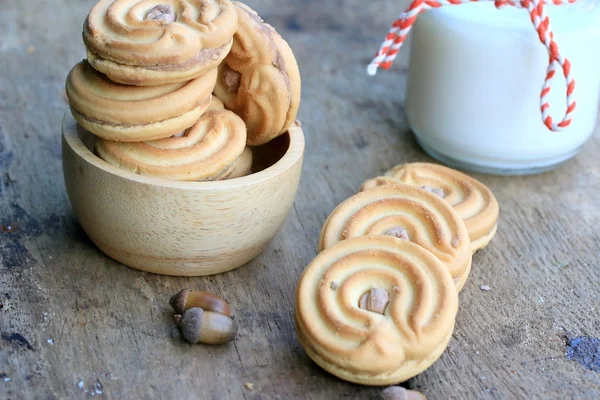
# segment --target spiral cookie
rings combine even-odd
[[[379,176],[368,180],[363,183],[359,191],[363,191],[375,188],[375,187],[380,186],[391,184],[396,184],[401,183],[403,182],[400,182],[396,179],[392,177],[383,176]]]
[[[460,172],[440,165],[428,163],[412,163],[397,166],[388,171],[384,177],[379,177],[366,181],[363,185],[363,189],[389,183],[402,183],[420,186],[437,194],[452,205],[465,222],[471,241],[472,251],[474,252],[485,247],[491,240],[496,233],[499,214],[499,205],[492,192],[485,185],[473,178]]]
[[[296,292],[295,319],[298,338],[310,358],[327,371],[345,380],[366,385],[387,385],[402,382],[422,372],[437,360],[446,348],[451,336],[458,307],[458,299],[453,280],[443,263],[430,252],[411,242],[387,236],[364,236],[339,242],[319,254],[308,266],[299,280]]]
[[[178,83],[152,87],[139,87],[123,85],[112,82],[91,67],[86,61],[82,61],[71,70],[66,81],[66,91],[74,118],[86,129],[96,135],[109,140],[130,142],[155,139],[168,137],[189,127],[194,124],[210,104],[211,94],[216,78],[216,69],[187,83]]]
[[[105,74],[113,81],[130,85],[149,86],[186,81],[197,77],[216,67],[227,54],[231,46],[233,35],[237,28],[237,15],[230,0],[101,0],[93,7],[84,24],[83,38],[88,50],[88,59],[92,66]]]
[[[252,150],[248,147],[246,147],[239,158],[234,162],[233,169],[231,173],[226,179],[232,179],[242,177],[250,174],[252,165],[253,157]]]
[[[240,2],[234,2],[238,16],[239,26],[234,38],[231,51],[219,68],[219,75],[215,89],[215,95],[223,101],[226,107],[242,117],[248,127],[248,145],[261,145],[287,131],[296,118],[300,100],[300,75],[294,55],[288,45],[271,26],[263,22],[256,12]]]
[[[96,139],[96,152],[103,159],[109,163],[142,175],[154,176],[174,180],[194,181],[223,179],[229,176],[234,169],[234,163],[241,155],[244,150],[246,137],[245,127],[242,120],[235,114],[224,109],[222,103],[217,99],[213,99],[209,108],[193,126],[181,134],[169,138],[146,142],[128,143],[117,142],[100,139]]]
[[[470,248],[470,242],[464,222],[452,207],[438,196],[416,187],[408,185],[399,184],[382,186],[358,193],[340,204],[330,215],[322,228],[319,249],[323,250],[340,241],[353,237],[369,235],[388,235],[411,241],[427,249],[443,262],[456,282],[458,291],[462,289],[470,271],[472,258]]]

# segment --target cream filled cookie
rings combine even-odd
[[[184,130],[195,123],[210,104],[211,94],[215,84],[217,73],[216,68],[200,77],[188,82],[170,84],[152,87],[140,87],[124,85],[113,82],[90,66],[86,61],[82,61],[71,70],[66,81],[66,91],[74,118],[86,129],[98,136],[109,140],[130,142],[165,138]]]
[[[422,372],[437,360],[446,348],[453,331],[458,305],[458,297],[452,278],[445,265],[429,251],[408,241],[386,236],[363,236],[338,242],[320,253],[303,272],[296,289],[295,324],[298,338],[309,357],[324,369],[342,379],[365,385],[389,385],[405,381]]]
[[[248,147],[246,147],[239,158],[234,162],[234,166],[232,172],[226,179],[232,179],[241,177],[249,175],[251,171],[253,156],[252,150]]]
[[[215,89],[215,95],[223,101],[227,109],[234,111],[244,119],[248,129],[248,145],[261,145],[287,131],[296,118],[300,100],[300,75],[296,61],[290,47],[272,27],[264,22],[254,11],[242,3],[234,2],[238,16],[238,29],[234,36],[231,51],[219,67],[219,75]]]
[[[339,205],[330,215],[322,228],[319,246],[320,252],[336,243],[353,237],[369,235],[388,235],[413,242],[428,250],[441,260],[455,280],[458,290],[462,289],[470,271],[472,257],[468,233],[463,221],[454,209],[440,197],[425,190],[409,185],[398,184],[380,186],[356,194]]]
[[[491,240],[496,233],[499,214],[499,205],[491,190],[475,179],[463,173],[440,165],[428,163],[408,163],[410,164],[399,165],[389,170],[383,177],[379,177],[366,181],[363,185],[363,189],[393,183],[403,183],[422,187],[435,193],[451,204],[465,222],[471,241],[472,251],[474,252],[485,247]]]
[[[217,99],[213,99],[209,108],[192,127],[182,133],[169,138],[145,142],[127,143],[110,141],[97,138],[95,145],[97,155],[111,164],[138,174],[174,180],[195,181],[215,180],[227,178],[235,168],[234,164],[242,154],[245,148],[246,132],[243,121],[231,111],[225,110],[222,103]]]
[[[113,81],[129,85],[154,86],[169,83],[187,81],[198,77],[217,66],[230,50],[233,35],[237,28],[237,16],[233,4],[227,0],[101,0],[91,10],[84,24],[83,38],[88,50],[88,60],[93,67],[107,75]]]

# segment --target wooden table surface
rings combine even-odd
[[[251,5],[288,40],[298,59],[303,78],[303,99],[300,115],[307,137],[307,149],[302,179],[294,207],[279,235],[255,261],[233,272],[205,278],[174,278],[143,273],[124,267],[101,254],[86,237],[72,213],[63,185],[60,143],[60,123],[67,106],[63,85],[69,68],[85,56],[80,27],[94,0],[44,0],[33,2],[2,0],[0,40],[0,399],[80,399],[94,395],[117,399],[153,398],[204,399],[372,398],[382,390],[345,383],[322,371],[308,359],[296,340],[293,324],[294,289],[301,271],[316,254],[318,235],[324,219],[336,205],[355,192],[363,180],[399,163],[428,160],[409,132],[403,114],[406,54],[391,72],[368,78],[364,69],[391,22],[407,0],[367,2],[359,0],[311,1],[252,0]],[[549,174],[527,177],[477,176],[495,192],[502,209],[497,236],[487,248],[475,255],[470,279],[461,295],[456,329],[446,353],[428,370],[404,385],[424,392],[431,399],[600,399],[600,348],[594,337],[600,336],[600,166],[600,136],[596,134],[577,157]],[[212,291],[229,300],[242,330],[235,343],[219,347],[186,344],[176,336],[167,299],[184,286]],[[575,348],[576,361],[565,356],[569,344]],[[580,336],[585,339],[569,342],[569,338]]]

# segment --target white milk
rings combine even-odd
[[[421,146],[433,156],[448,164],[479,171],[506,174],[533,173],[547,169],[574,156],[592,133],[596,123],[600,93],[600,7],[598,0],[580,0],[578,4],[546,7],[560,52],[570,60],[576,84],[574,95],[577,105],[569,127],[559,132],[552,132],[543,124],[540,109],[540,93],[544,80],[549,57],[546,49],[541,43],[526,10],[508,6],[499,10],[490,2],[450,6],[420,14],[412,31],[412,44],[405,109],[410,124]],[[553,121],[561,121],[566,108],[566,87],[562,70],[557,70],[549,99]]]

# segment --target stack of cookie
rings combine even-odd
[[[500,208],[492,192],[478,181],[460,172],[436,164],[415,163],[396,166],[384,175],[366,181],[358,193],[340,204],[327,219],[322,229],[319,244],[320,253],[305,270],[297,285],[295,318],[298,337],[309,356],[324,369],[345,380],[367,385],[387,385],[402,382],[424,371],[443,353],[451,337],[458,308],[458,293],[464,285],[470,272],[473,253],[487,245],[495,233]]]
[[[168,0],[154,1],[132,0],[101,0],[93,7],[84,23],[83,38],[87,51],[87,59],[76,65],[67,76],[66,90],[73,116],[82,127],[95,135],[95,150],[98,156],[111,164],[139,174],[175,180],[202,181],[236,178],[250,173],[253,153],[247,146],[261,145],[286,132],[295,120],[300,100],[300,75],[292,51],[284,40],[252,10],[242,3],[225,0]]]

